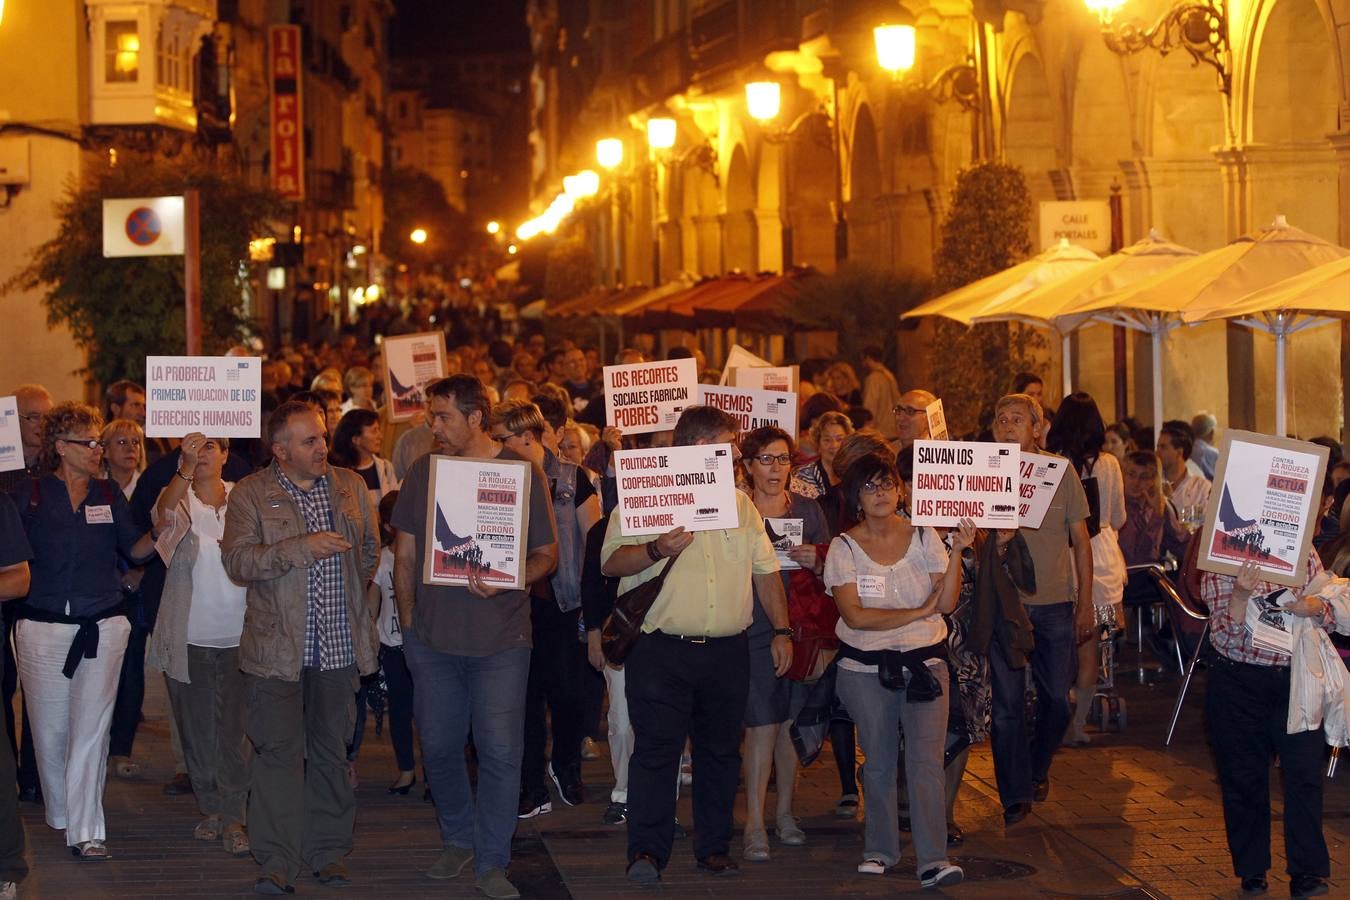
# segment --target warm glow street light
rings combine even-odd
[[[1116,11],[1123,6],[1123,0],[1084,0],[1086,7],[1095,14],[1103,25],[1110,24]]]
[[[674,118],[664,117],[656,117],[647,120],[647,129],[648,143],[650,148],[657,151],[668,150],[674,146],[676,140],[677,126]]]
[[[413,243],[420,245],[424,244],[428,238],[428,234],[426,230],[422,228],[416,228],[410,233],[409,238]]]
[[[487,233],[491,235],[496,235],[501,231],[501,227],[500,223],[494,220],[487,223],[486,228]]]
[[[624,146],[622,140],[615,138],[605,138],[596,142],[596,158],[599,165],[608,170],[613,170],[622,163],[624,155]]]
[[[776,81],[759,81],[747,83],[745,90],[748,111],[751,117],[760,122],[767,122],[777,117],[781,106],[781,87]]]
[[[882,24],[873,29],[877,56],[880,67],[888,71],[895,77],[900,73],[909,71],[914,65],[916,56],[916,30],[913,25],[903,24]],[[1088,0],[1088,2],[1109,2],[1109,0]]]

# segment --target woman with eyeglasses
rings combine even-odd
[[[154,552],[152,535],[137,531],[126,499],[115,481],[104,477],[101,416],[83,403],[62,403],[43,416],[41,462],[44,473],[15,494],[33,552],[31,590],[17,612],[15,639],[20,675],[25,689],[49,827],[64,830],[67,844],[81,861],[108,859],[103,801],[112,712],[129,631],[118,568],[119,560],[138,564]]]
[[[162,671],[178,725],[192,790],[204,819],[194,828],[193,837],[205,841],[222,840],[225,851],[237,857],[249,853],[249,840],[245,830],[245,806],[248,790],[248,751],[245,737],[246,683],[238,661],[245,609],[246,587],[234,583],[224,571],[221,549],[228,497],[235,483],[224,481],[221,473],[228,454],[228,440],[192,433],[183,438],[176,472],[157,499],[154,515],[158,550],[167,568],[160,609],[148,653],[151,665]]]
[[[119,571],[125,595],[127,616],[131,626],[116,698],[110,734],[109,763],[116,775],[124,779],[140,774],[140,766],[131,757],[144,696],[144,654],[151,623],[139,589],[145,569],[119,560]],[[144,431],[134,420],[118,418],[111,421],[102,429],[101,440],[104,450],[104,464],[109,478],[116,482],[125,497],[130,501],[144,466]]]
[[[789,488],[796,495],[819,501],[823,509],[828,509],[838,492],[841,481],[841,475],[834,465],[836,455],[846,439],[854,430],[851,422],[843,412],[831,411],[822,414],[812,422],[809,432],[811,440],[819,455],[815,460],[800,467],[792,472]]]
[[[767,861],[771,856],[764,820],[764,805],[771,768],[776,772],[776,834],[782,844],[792,846],[804,845],[806,838],[791,810],[798,763],[788,727],[807,700],[808,683],[777,677],[770,649],[774,629],[757,598],[748,635],[750,659],[750,684],[745,716],[746,820],[743,855],[749,861]],[[790,608],[793,604],[793,569],[807,572],[817,579],[824,565],[823,549],[831,537],[822,511],[816,502],[787,490],[794,448],[791,436],[778,427],[761,427],[746,434],[741,441],[742,462],[747,470],[752,500],[763,518],[783,568],[780,573]],[[800,528],[800,540],[788,550],[783,545],[795,543],[786,533]],[[832,648],[822,662],[827,665],[833,654]],[[807,652],[799,645],[796,652]]]
[[[841,614],[836,630],[840,642],[836,690],[854,719],[866,760],[864,775],[866,804],[863,858],[857,869],[862,874],[881,874],[900,860],[896,785],[899,730],[906,741],[905,771],[918,876],[923,888],[952,886],[962,880],[964,871],[948,862],[943,758],[948,715],[945,613],[953,611],[961,585],[961,552],[975,541],[974,523],[963,519],[950,558],[941,538],[930,528],[914,526],[896,511],[904,488],[892,456],[878,453],[852,461],[845,474],[845,497],[856,524],[830,544],[823,579]]]

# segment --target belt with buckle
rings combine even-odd
[[[725,640],[738,637],[741,634],[722,636],[694,635],[687,635],[671,633],[658,630],[651,633],[675,639],[688,643],[697,644],[705,644],[711,642]]]

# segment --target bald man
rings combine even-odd
[[[915,440],[930,438],[929,427],[926,411],[928,406],[935,402],[937,398],[929,391],[921,389],[911,389],[902,394],[893,410],[897,432],[895,443],[896,452],[912,445]]]

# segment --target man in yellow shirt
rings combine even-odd
[[[792,647],[786,602],[775,555],[758,512],[746,494],[736,491],[737,528],[691,533],[679,527],[659,536],[622,536],[618,512],[611,515],[601,555],[604,574],[621,577],[619,589],[622,593],[659,575],[668,557],[678,557],[643,624],[643,633],[626,661],[626,693],[636,740],[629,768],[628,821],[628,879],[636,883],[656,883],[670,856],[674,838],[675,790],[681,752],[687,736],[693,747],[695,852],[699,868],[715,875],[737,874],[737,864],[728,857],[740,760],[740,733],[748,694],[749,660],[746,634],[756,596],[776,630],[771,649],[779,677],[791,665]],[[674,430],[674,445],[735,444],[738,420],[714,407],[696,406],[684,410]]]

